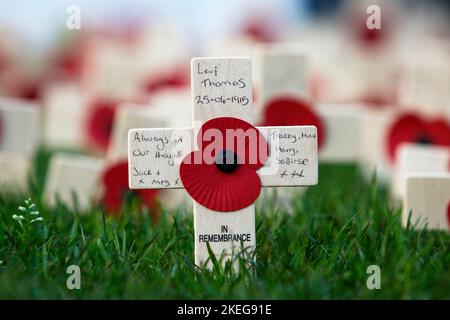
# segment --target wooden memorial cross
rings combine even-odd
[[[0,189],[6,188],[11,191],[23,191],[27,190],[28,184],[28,176],[32,161],[33,155],[39,143],[40,121],[40,117],[39,106],[22,99],[6,98],[0,97]]]
[[[213,173],[205,178],[205,171],[190,177],[189,188],[193,180],[201,180],[193,191],[188,188],[180,173],[183,169],[185,157],[188,153],[199,149],[197,137],[200,126],[231,117],[234,122],[244,123],[252,129],[252,92],[251,61],[247,58],[194,58],[191,62],[191,83],[193,106],[193,127],[168,129],[155,128],[145,129],[133,129],[129,131],[129,179],[130,189],[165,188],[185,188],[194,199],[195,263],[201,265],[208,262],[209,255],[207,247],[208,242],[214,255],[218,258],[225,257],[222,262],[235,257],[242,244],[247,254],[252,254],[256,245],[255,232],[255,207],[253,202],[238,210],[231,211],[226,209],[233,207],[236,194],[232,197],[227,194],[220,196],[216,191],[225,185],[212,185],[202,190],[202,182],[207,184],[218,175],[224,175],[225,169],[217,162],[206,168]],[[315,185],[318,181],[317,131],[315,126],[293,126],[289,127],[260,127],[255,130],[263,135],[269,146],[269,156],[263,167],[256,171],[256,181],[251,179],[252,184],[265,187],[274,186],[304,186]],[[196,201],[201,198],[209,204],[215,199],[224,210],[211,210]],[[238,184],[249,185],[248,179],[242,179]],[[237,170],[244,170],[237,160]],[[225,160],[225,166],[229,165],[227,153]],[[202,198],[199,193],[206,196]]]
[[[443,173],[418,172],[407,174],[406,181],[406,185],[405,196],[403,202],[403,207],[402,222],[405,227],[408,223],[408,218],[412,225],[420,229],[424,227],[428,229],[433,229],[450,231],[450,173],[442,172]]]

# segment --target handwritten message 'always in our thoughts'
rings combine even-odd
[[[189,143],[189,137],[185,137],[186,130],[180,130],[179,134],[176,130],[147,130],[132,130],[130,133],[130,173],[133,180],[137,182],[137,186],[156,188],[182,188],[178,173],[178,166],[185,154],[184,147],[185,143]]]

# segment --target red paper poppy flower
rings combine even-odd
[[[145,206],[149,208],[153,218],[157,219],[159,212],[157,205],[156,197],[159,191],[155,189],[135,190],[130,190],[128,186],[128,163],[124,161],[116,164],[106,169],[102,176],[101,180],[104,191],[103,203],[108,214],[118,214],[127,195],[134,195],[140,198],[140,199]]]
[[[184,186],[193,199],[203,206],[211,210],[225,212],[236,211],[247,207],[254,203],[261,191],[261,182],[256,170],[260,169],[268,159],[268,144],[257,128],[240,119],[229,117],[210,119],[200,129],[197,139],[199,150],[192,152],[185,157],[180,167],[180,176]]]
[[[100,100],[93,103],[87,121],[87,132],[90,145],[97,149],[104,151],[108,146],[110,140],[115,112],[117,104],[116,102],[104,100]]]
[[[176,70],[169,73],[161,74],[158,76],[151,78],[148,82],[144,84],[144,88],[145,92],[150,93],[154,93],[162,89],[171,88],[179,89],[186,87],[189,83],[189,78],[187,74],[182,70]]]
[[[388,153],[391,160],[395,160],[397,148],[403,143],[419,143],[437,145],[450,147],[450,126],[448,122],[443,119],[436,119],[429,121],[423,119],[412,113],[408,113],[398,118],[393,124],[388,132],[387,145]]]
[[[288,126],[311,125],[317,127],[318,137],[318,146],[321,147],[326,133],[321,118],[317,115],[309,104],[302,100],[291,97],[279,97],[268,102],[265,107],[264,126]]]

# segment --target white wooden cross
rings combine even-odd
[[[406,178],[406,194],[403,203],[403,224],[405,227],[409,219],[413,226],[420,228],[434,229],[450,231],[450,173],[441,173],[417,172],[408,174]]]
[[[194,58],[191,62],[191,83],[193,107],[193,127],[166,129],[159,128],[145,129],[133,129],[129,131],[129,185],[131,189],[164,188],[183,188],[179,172],[179,164],[186,154],[197,149],[194,141],[200,124],[217,117],[232,117],[241,119],[249,123],[253,123],[252,110],[252,92],[251,61],[247,58]],[[265,136],[270,148],[270,154],[265,166],[258,171],[262,186],[305,186],[318,184],[317,134],[315,126],[293,126],[291,127],[259,127],[258,130]],[[208,261],[207,243],[203,240],[225,233],[235,235],[247,235],[243,244],[249,254],[253,253],[256,244],[255,233],[255,204],[240,210],[231,212],[217,212],[208,209],[194,201],[195,255],[195,264],[202,265]],[[217,258],[224,256],[223,262],[232,257],[242,244],[231,241],[209,242],[210,248]]]
[[[397,154],[397,157],[392,177],[392,192],[394,196],[400,199],[405,196],[406,184],[406,177],[411,173],[423,172],[424,173],[444,173],[450,171],[450,149],[442,146],[407,143],[399,146]]]
[[[95,196],[98,189],[98,184],[105,165],[104,161],[95,157],[80,155],[76,155],[62,152],[53,155],[49,163],[44,189],[44,197],[49,206],[54,207],[60,202],[73,209],[79,209],[83,213],[87,213],[87,209],[92,205]],[[77,201],[75,205],[74,199]]]
[[[323,143],[320,149],[319,158],[321,162],[355,162],[358,156],[359,134],[358,136],[361,110],[358,106],[344,103],[313,103],[310,93],[309,86],[311,64],[308,50],[303,46],[288,44],[265,44],[259,46],[255,53],[255,57],[259,65],[255,72],[260,83],[259,102],[263,113],[272,100],[279,98],[286,98],[309,103],[311,107],[311,111],[316,113],[322,121],[323,130],[321,139]]]
[[[23,191],[27,189],[28,183],[28,176],[32,161],[32,157],[38,146],[40,134],[40,115],[39,106],[25,100],[0,97],[0,189],[7,189],[11,191]]]

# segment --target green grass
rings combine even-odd
[[[253,270],[236,274],[228,269],[220,269],[210,272],[194,267],[193,225],[191,213],[182,208],[172,212],[164,211],[161,221],[155,226],[134,201],[127,203],[120,218],[104,217],[100,208],[94,208],[82,216],[63,205],[50,209],[40,200],[49,152],[41,152],[38,156],[30,194],[14,195],[0,194],[0,298],[18,298],[95,299],[99,298],[150,299],[180,298],[193,299],[250,299],[366,299],[409,299],[450,298],[450,267],[449,233],[422,231],[401,227],[400,208],[390,208],[387,189],[373,182],[365,182],[356,166],[320,166],[320,184],[292,199],[293,215],[288,214],[277,208],[277,199],[265,198],[257,202],[257,261]],[[66,286],[66,269],[71,263],[81,267],[81,290],[68,290]],[[382,273],[381,290],[369,290],[366,286],[367,275],[366,268],[373,264],[379,265]],[[17,222],[12,215],[23,215],[27,221]],[[29,222],[36,217],[37,210],[44,221]],[[31,198],[31,203],[25,204],[26,198]]]

